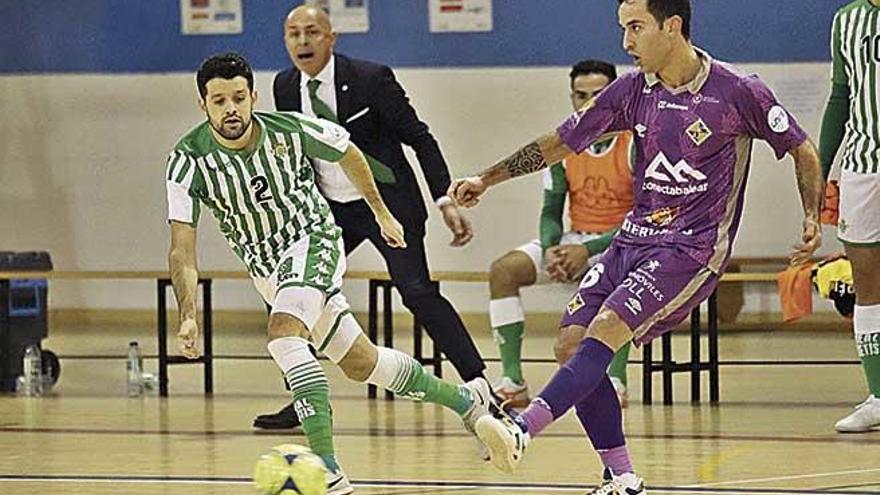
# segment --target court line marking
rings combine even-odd
[[[742,484],[784,481],[829,477],[845,475],[870,473],[871,472],[880,472],[880,468],[866,468],[866,469],[842,471],[798,475],[794,475],[774,477],[749,479],[697,484],[691,485],[686,485],[686,487],[712,487],[735,484]]]
[[[252,483],[249,478],[235,477],[162,476],[156,475],[30,475],[0,474],[0,482],[67,483],[119,483],[142,484],[195,484],[242,485]],[[585,484],[569,484],[459,481],[377,480],[353,480],[353,485],[360,488],[389,488],[484,489],[515,489],[523,491],[550,491],[557,492],[580,491],[592,489],[595,485]],[[651,493],[696,493],[702,495],[762,495],[785,494],[814,495],[862,495],[880,492],[862,491],[768,488],[713,488],[689,486],[650,486]]]
[[[707,434],[675,433],[653,434],[634,433],[626,436],[633,440],[674,440],[697,441],[711,440],[735,442],[861,444],[877,445],[877,438],[868,436],[852,437],[838,435],[806,436],[777,436],[746,434]],[[251,430],[161,430],[127,429],[74,428],[0,426],[0,433],[71,434],[142,435],[157,435],[206,436],[214,437],[229,436],[280,436],[289,437],[292,433],[288,431],[280,433]],[[426,430],[377,428],[334,428],[334,435],[354,437],[423,437],[427,438],[460,437],[471,437],[468,433],[461,431]],[[541,435],[547,438],[583,439],[583,433],[558,433],[548,432]],[[303,436],[302,431],[294,431],[293,436]]]

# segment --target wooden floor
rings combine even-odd
[[[124,363],[121,357],[130,338],[140,339],[147,353],[156,352],[150,327],[91,326],[56,329],[44,345],[65,356],[61,381],[48,397],[29,399],[0,394],[0,494],[86,493],[91,494],[250,494],[249,475],[256,456],[272,444],[306,440],[297,433],[260,433],[249,427],[253,415],[277,409],[285,401],[280,378],[271,361],[263,359],[218,359],[215,396],[202,397],[199,370],[180,366],[171,371],[171,397],[161,401],[154,394],[138,400],[124,397]],[[880,432],[857,435],[836,435],[831,425],[866,396],[863,380],[856,366],[722,368],[721,406],[690,406],[686,376],[676,380],[676,406],[640,405],[639,365],[632,365],[630,373],[634,399],[624,414],[632,457],[651,494],[761,494],[794,493],[815,494],[880,493]],[[584,493],[598,481],[601,467],[571,414],[532,443],[517,475],[507,476],[478,461],[475,446],[453,415],[433,405],[365,400],[364,388],[347,382],[325,362],[333,389],[337,448],[341,462],[362,494],[501,493]],[[854,359],[851,333],[842,328],[841,334],[738,334],[721,336],[721,359]],[[230,328],[218,322],[216,346],[219,355],[265,356],[259,328]],[[550,356],[551,336],[529,335],[526,354],[532,357]],[[528,365],[525,372],[536,389],[552,373],[552,365]],[[486,334],[477,340],[487,356],[498,355]],[[675,351],[686,354],[686,342],[678,341]]]

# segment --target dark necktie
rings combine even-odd
[[[317,94],[317,90],[321,84],[321,80],[313,79],[307,82],[307,87],[312,109],[315,115],[320,118],[330,121],[337,124],[339,123],[336,115],[327,103],[320,99]],[[395,183],[396,179],[393,170],[380,162],[368,154],[364,153],[373,175],[376,182],[385,183]]]

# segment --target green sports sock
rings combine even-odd
[[[504,298],[491,300],[489,308],[490,320],[495,340],[499,347],[503,376],[508,378],[518,384],[523,384],[523,378],[521,357],[522,353],[522,341],[525,327],[524,320],[524,312],[520,297],[513,296]]]
[[[627,364],[632,344],[633,343],[629,342],[618,350],[608,368],[608,374],[612,377],[619,379],[624,386],[627,386]]]
[[[507,324],[493,329],[493,334],[497,343],[498,343],[502,365],[502,371],[503,375],[518,384],[523,384],[523,379],[521,358],[522,340],[525,326],[523,321]]]
[[[880,397],[880,305],[864,306],[856,305],[854,309],[853,321],[858,354],[861,361],[870,393],[876,397]]]
[[[317,360],[291,368],[285,375],[292,392],[294,408],[299,419],[312,451],[323,458],[328,468],[334,471],[338,469],[335,457],[332,433],[332,419],[329,398],[329,382]]]
[[[379,347],[378,352],[378,358],[376,366],[367,381],[410,399],[443,405],[461,415],[468,411],[473,403],[468,389],[462,386],[458,386],[440,379],[431,374],[414,358],[394,349]]]

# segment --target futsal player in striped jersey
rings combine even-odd
[[[837,422],[834,428],[840,432],[864,432],[880,425],[880,112],[880,69],[880,0],[856,0],[841,8],[834,17],[832,32],[832,91],[823,119],[820,146],[823,173],[827,178],[838,150],[843,146],[839,187],[839,201],[838,238],[843,242],[847,256],[852,264],[856,304],[853,315],[853,324],[858,354],[861,360],[869,391],[869,397],[851,413]]]
[[[345,266],[341,234],[328,205],[317,188],[311,158],[337,163],[365,198],[389,247],[403,247],[404,231],[380,197],[367,162],[344,128],[328,121],[294,113],[253,111],[256,98],[251,67],[241,56],[231,53],[208,58],[195,76],[206,120],[187,133],[169,155],[166,176],[168,215],[171,228],[170,271],[180,313],[178,340],[181,352],[190,359],[199,357],[199,331],[196,321],[196,231],[202,207],[208,208],[218,221],[222,235],[249,272],[259,293],[272,308],[268,326],[268,350],[290,384],[295,409],[312,450],[323,458],[328,467],[328,494],[337,495],[352,493],[353,488],[337,462],[333,444],[328,379],[308,347],[312,345],[340,367],[348,378],[377,385],[408,398],[440,404],[456,412],[471,432],[476,419],[488,412],[492,394],[485,379],[479,378],[459,387],[432,376],[414,358],[393,349],[376,347],[363,333],[340,290]]]

